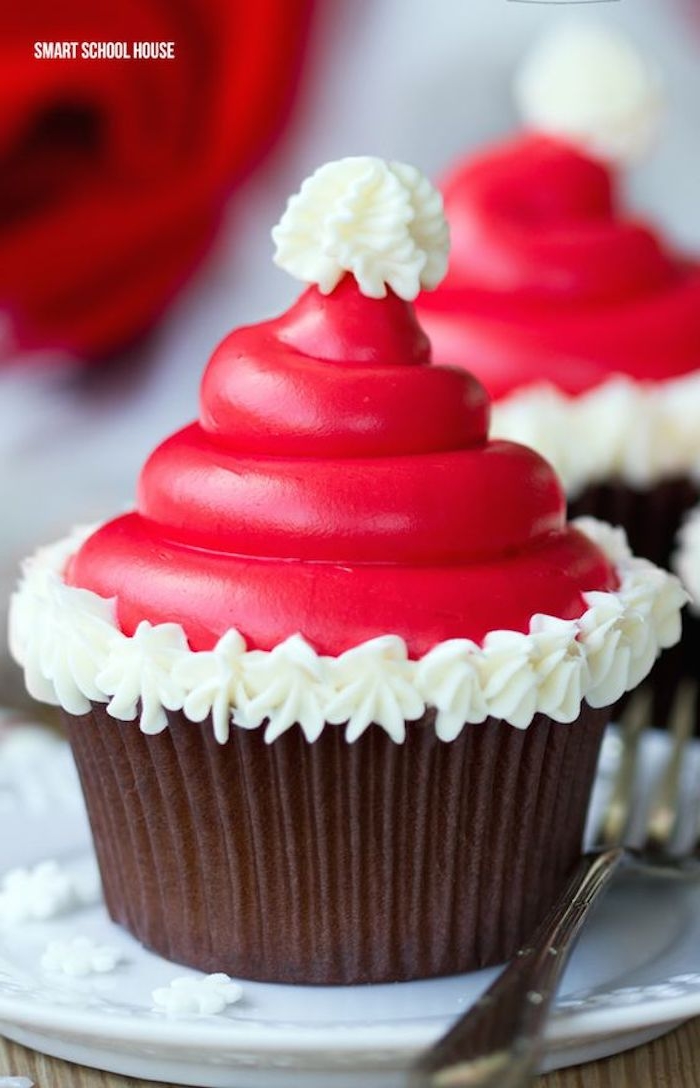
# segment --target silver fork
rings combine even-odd
[[[700,796],[694,801],[694,812],[683,811],[683,780],[694,721],[692,690],[680,687],[671,714],[672,741],[666,764],[650,796],[639,788],[639,750],[649,711],[646,694],[640,691],[627,705],[622,724],[622,751],[616,779],[594,838],[595,848],[583,856],[569,883],[535,933],[473,1007],[437,1043],[420,1057],[409,1074],[410,1088],[523,1088],[531,1082],[543,1054],[545,1026],[562,976],[581,929],[620,865],[629,864],[668,879],[686,879],[700,876]],[[630,837],[641,830],[642,844],[634,849]]]

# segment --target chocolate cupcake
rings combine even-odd
[[[683,652],[683,661],[685,711],[692,713],[696,733],[700,733],[700,504],[687,515],[678,534],[677,547],[674,557],[674,567],[690,595],[690,601],[683,620],[683,636],[681,645],[673,648],[673,655]]]
[[[700,264],[667,243],[651,225],[625,213],[616,165],[641,153],[649,143],[660,115],[659,77],[628,43],[609,31],[579,27],[556,33],[537,49],[517,79],[518,98],[530,128],[523,134],[469,157],[449,172],[442,185],[453,242],[449,271],[439,290],[421,300],[419,316],[431,338],[436,362],[470,367],[494,398],[493,434],[531,445],[551,461],[566,486],[571,516],[592,515],[624,527],[634,552],[668,568],[681,519],[700,495],[695,467],[700,457]],[[655,715],[661,725],[680,671],[665,669]]]
[[[410,300],[440,280],[448,257],[441,197],[414,168],[368,157],[327,164],[303,184],[274,232],[277,263],[311,285],[281,318],[232,332],[216,350],[204,373],[199,419],[159,445],[142,470],[136,511],[36,553],[11,604],[12,647],[33,696],[61,705],[83,784],[110,914],[147,946],[178,962],[253,979],[325,984],[401,980],[467,971],[508,957],[545,912],[576,861],[607,708],[648,673],[660,649],[677,641],[682,593],[677,579],[630,555],[622,534],[592,520],[566,525],[564,494],[550,466],[537,454],[512,442],[488,440],[489,399],[466,370],[435,366]]]

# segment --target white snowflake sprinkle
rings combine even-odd
[[[151,994],[155,1008],[170,1014],[217,1015],[242,998],[243,990],[239,984],[232,981],[228,975],[219,973],[201,977],[184,976],[174,979],[168,986],[155,989]]]
[[[122,959],[122,955],[119,950],[107,945],[102,945],[87,937],[76,937],[65,941],[58,940],[49,942],[41,958],[41,965],[44,970],[64,974],[71,977],[81,977],[112,972]]]
[[[12,870],[5,875],[0,886],[0,920],[10,925],[32,920],[41,921],[60,915],[82,904],[75,879],[54,860],[41,863],[30,869],[20,868]]]

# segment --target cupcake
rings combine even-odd
[[[675,655],[682,651],[685,686],[686,709],[690,705],[696,732],[700,733],[700,515],[700,504],[686,516],[678,535],[677,548],[674,557],[674,566],[690,595],[690,600],[687,613],[684,617],[682,645],[672,651]]]
[[[690,512],[681,528],[678,538],[678,547],[674,564],[691,597],[690,611],[697,613],[700,609],[700,505]]]
[[[660,113],[661,93],[657,74],[627,42],[608,31],[576,26],[543,41],[517,78],[516,93],[529,127],[524,133],[471,156],[447,174],[442,187],[453,240],[449,271],[437,292],[420,300],[419,317],[431,338],[436,362],[470,367],[494,400],[492,433],[529,444],[553,463],[567,490],[571,516],[592,515],[624,527],[634,552],[668,567],[682,516],[700,497],[697,466],[700,454],[700,263],[677,251],[651,225],[627,214],[619,192],[618,165],[640,155],[651,141]],[[673,685],[668,670],[660,680],[666,696]],[[663,719],[668,706],[657,705],[657,718]]]
[[[199,419],[159,445],[141,471],[136,510],[42,550],[28,560],[11,608],[11,643],[33,696],[60,705],[86,796],[109,912],[147,947],[183,964],[251,979],[324,984],[404,980],[466,971],[505,959],[540,919],[577,860],[599,745],[611,703],[645,676],[661,648],[677,641],[683,593],[676,578],[631,555],[623,535],[592,519],[566,524],[564,493],[551,467],[531,449],[488,438],[489,401],[483,388],[466,370],[436,366],[411,304],[421,288],[434,288],[444,273],[449,245],[440,196],[414,167],[362,156],[328,164],[306,180],[274,231],[277,263],[309,286],[286,314],[231,333],[216,349],[203,375]]]

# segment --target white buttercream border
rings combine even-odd
[[[690,609],[700,616],[700,504],[687,515],[678,535],[678,547],[674,557],[674,567],[690,595]]]
[[[269,651],[248,650],[241,634],[229,630],[211,651],[191,651],[182,627],[174,623],[153,625],[144,620],[130,637],[117,628],[114,601],[65,584],[62,574],[67,561],[91,530],[81,530],[25,560],[22,579],[10,605],[10,649],[23,670],[31,696],[77,715],[89,712],[92,702],[107,703],[107,713],[120,720],[138,720],[143,733],[155,734],[167,727],[166,710],[183,712],[193,723],[211,716],[217,741],[225,743],[232,725],[250,729],[264,726],[268,744],[298,722],[309,742],[316,740],[326,724],[345,725],[345,738],[352,743],[374,722],[399,744],[405,739],[405,722],[419,720],[428,707],[436,710],[436,733],[444,742],[455,738],[466,723],[479,723],[492,716],[524,729],[538,712],[564,723],[577,719],[583,698],[593,707],[609,706],[647,675],[660,651],[680,639],[680,609],[688,598],[678,578],[631,554],[623,531],[585,517],[575,523],[613,562],[619,575],[619,590],[584,594],[587,609],[577,621],[534,614],[528,632],[490,631],[481,646],[465,638],[443,641],[418,660],[410,660],[404,639],[391,634],[369,640],[336,657],[321,656],[297,633]]]
[[[700,475],[700,359],[699,370],[689,375],[661,382],[637,382],[619,375],[585,393],[575,397],[563,394],[551,384],[539,383],[524,388],[493,404],[491,435],[517,441],[534,448],[553,464],[569,495],[574,496],[588,485],[611,480],[620,480],[636,488],[645,488],[676,475]]]

